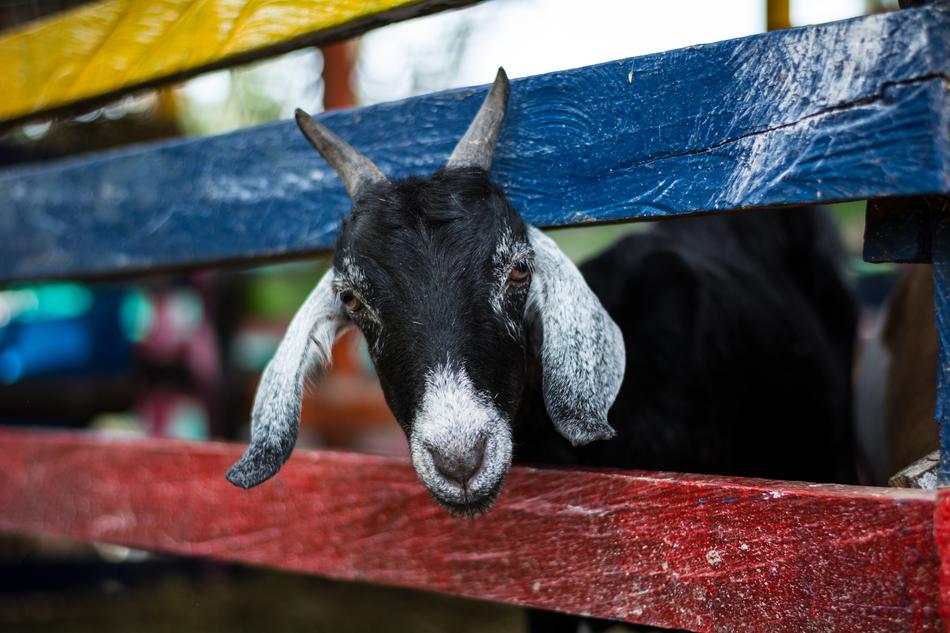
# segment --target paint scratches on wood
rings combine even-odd
[[[472,3],[476,0],[293,0],[278,2],[266,0],[209,0],[195,3],[187,0],[104,0],[0,33],[0,63],[4,79],[4,97],[0,102],[0,120],[16,118],[105,95],[111,95],[171,78],[180,78],[208,68],[219,67],[281,51],[338,40],[393,21]]]
[[[939,492],[938,503],[935,515],[935,537],[941,561],[940,580],[940,612],[943,621],[948,624],[945,628],[950,630],[950,490],[944,489]]]
[[[242,450],[234,444],[191,444],[162,440],[107,440],[75,435],[0,431],[0,530],[54,534],[299,571],[337,578],[411,587],[495,601],[699,631],[938,631],[939,565],[934,537],[935,491],[865,488],[637,472],[515,468],[497,507],[479,519],[454,519],[434,504],[406,461],[334,452],[297,451],[275,480],[247,492],[226,483],[222,474]]]

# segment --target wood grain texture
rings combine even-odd
[[[406,461],[344,453],[298,451],[273,481],[245,492],[226,483],[222,474],[242,450],[236,445],[148,440],[111,440],[64,434],[44,434],[0,430],[0,529],[98,540],[187,555],[202,556],[354,580],[416,588],[488,600],[700,631],[939,631],[938,594],[939,563],[934,538],[935,492],[803,484],[657,473],[514,468],[497,507],[480,519],[455,519],[434,504]]]
[[[950,10],[925,8],[744,38],[513,81],[509,115],[496,152],[493,176],[529,221],[542,226],[654,218],[708,211],[939,192],[950,190],[950,92],[946,89],[950,55]],[[350,203],[340,182],[289,121],[211,138],[173,142],[0,172],[0,233],[9,237],[0,279],[93,275],[305,255],[330,248]],[[469,123],[485,92],[483,88],[445,92],[394,103],[325,115],[321,120],[372,158],[390,178],[427,174],[441,167]]]
[[[950,489],[941,489],[938,493],[938,501],[935,513],[935,537],[941,562],[940,579],[940,611],[942,620],[946,623],[945,630],[950,630]]]
[[[934,224],[932,241],[934,298],[935,306],[935,321],[939,347],[937,378],[936,410],[935,415],[940,431],[940,466],[938,472],[938,485],[945,486],[950,484],[950,216],[943,214],[934,218]]]
[[[477,0],[255,0],[149,0],[102,0],[0,33],[0,68],[4,68],[4,97],[0,102],[0,120],[11,120],[167,81],[301,47],[324,44],[360,34],[372,28],[403,19],[470,4]]]

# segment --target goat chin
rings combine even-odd
[[[474,518],[486,513],[492,508],[497,500],[504,483],[502,478],[494,487],[475,496],[470,497],[466,496],[462,502],[442,498],[438,493],[427,487],[433,499],[444,509],[454,516],[464,518]]]

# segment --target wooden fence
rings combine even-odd
[[[497,509],[476,521],[452,518],[430,502],[405,460],[300,450],[272,482],[247,492],[228,486],[222,475],[240,447],[2,430],[0,437],[0,529],[52,534],[441,592],[641,623],[703,630],[941,630],[950,619],[950,511],[947,493],[836,486],[657,473],[515,468]],[[865,256],[872,261],[933,261],[941,345],[938,416],[943,430],[942,482],[950,481],[950,223],[944,210],[950,195],[950,7],[940,2],[926,7],[761,35],[517,80],[491,175],[530,222],[543,226],[641,220],[773,206],[870,199]],[[0,171],[0,232],[6,239],[0,279],[77,278],[301,257],[330,248],[349,200],[339,182],[287,121],[210,138],[168,142]],[[46,92],[30,63],[45,32],[65,39],[96,12],[119,11],[126,3],[109,0],[0,35],[0,63],[15,70],[14,98],[0,112],[7,122],[257,55],[347,35],[382,21],[465,2],[373,2],[369,11],[344,2],[338,22],[314,20],[255,39],[233,24],[234,41],[211,55],[181,58],[122,77],[104,77],[110,39]],[[484,88],[472,88],[326,115],[321,118],[393,177],[424,173],[442,165],[482,99]],[[248,1],[246,18],[280,26],[286,22]],[[186,39],[191,27],[179,20],[169,30]]]

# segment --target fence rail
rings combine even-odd
[[[272,483],[245,492],[227,484],[223,472],[242,452],[238,445],[151,440],[127,440],[1,430],[0,529],[104,541],[160,551],[261,565],[337,578],[423,589],[488,600],[655,625],[705,631],[777,630],[940,631],[941,566],[935,539],[936,492],[868,488],[659,473],[514,468],[497,507],[477,520],[452,517],[435,505],[405,460],[321,451],[298,451]],[[936,532],[945,550],[950,526],[946,495],[940,497]]]
[[[950,10],[930,7],[778,32],[513,81],[510,109],[494,163],[494,177],[529,221],[544,226],[655,218],[708,211],[950,192],[950,90]],[[235,261],[246,262],[307,255],[330,248],[349,202],[340,182],[288,121],[211,138],[173,142],[0,171],[0,231],[18,236],[7,242],[0,280],[116,274]],[[328,125],[374,160],[391,177],[425,174],[441,167],[482,99],[482,89],[465,89],[323,116]]]
[[[102,101],[130,91],[186,78],[211,69],[226,67],[307,46],[321,45],[355,36],[382,25],[438,11],[470,5],[477,0],[295,0],[276,3],[260,0],[184,2],[180,0],[102,0],[0,33],[0,65],[4,74],[4,97],[0,102],[0,126],[28,117],[59,112],[64,109]]]

